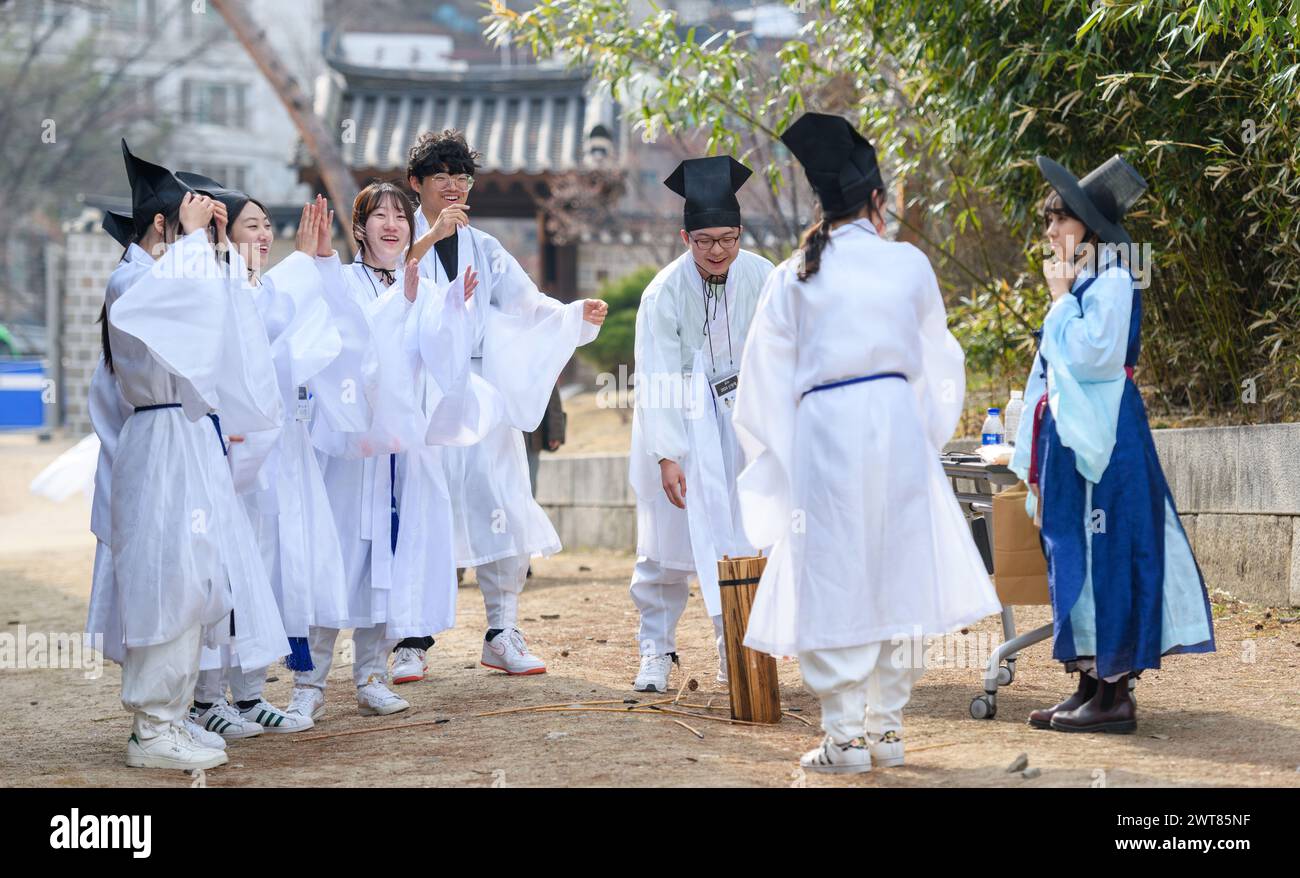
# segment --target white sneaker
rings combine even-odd
[[[285,713],[293,716],[306,717],[314,722],[322,718],[325,712],[325,700],[322,690],[308,686],[295,686],[290,702]]]
[[[886,731],[879,739],[869,739],[869,747],[873,762],[883,767],[895,767],[904,765],[904,743],[894,730]]]
[[[267,733],[292,733],[314,728],[314,721],[311,717],[280,710],[263,699],[246,709],[240,709],[240,715],[245,719],[260,724]]]
[[[641,692],[652,692],[663,693],[668,691],[668,679],[673,663],[673,654],[643,655],[641,659],[640,668],[634,683],[634,690]]]
[[[183,728],[198,745],[209,749],[226,750],[226,740],[218,734],[205,730],[192,719],[188,717],[183,721]]]
[[[222,750],[207,748],[200,745],[179,725],[172,725],[160,734],[151,738],[142,739],[134,731],[128,739],[126,761],[127,767],[191,770],[215,768],[228,762],[227,754]]]
[[[525,638],[519,629],[512,627],[501,631],[492,640],[484,642],[481,658],[481,664],[486,667],[503,671],[511,675],[533,675],[546,673],[545,663],[529,651]]]
[[[366,684],[357,688],[357,700],[360,713],[364,716],[385,716],[406,710],[410,707],[409,703],[394,693],[378,678],[371,676]]]
[[[416,648],[404,647],[395,651],[391,675],[393,684],[399,684],[422,681],[425,677],[427,669],[425,650]]]
[[[803,769],[822,773],[841,774],[866,773],[872,770],[871,752],[864,737],[855,738],[844,745],[835,744],[827,735],[819,747],[804,754],[800,760],[800,765]]]
[[[264,730],[262,726],[243,716],[231,705],[223,699],[213,703],[208,709],[200,711],[191,707],[190,719],[207,731],[217,733],[227,740],[243,739],[260,735]]]

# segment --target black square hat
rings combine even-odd
[[[125,212],[106,210],[102,219],[101,226],[114,240],[124,247],[129,247],[134,237],[134,220],[132,215]]]
[[[209,177],[195,172],[182,171],[176,173],[177,178],[196,192],[222,202],[227,210],[228,224],[233,224],[246,204],[251,200],[249,195],[239,190],[229,188]]]
[[[685,199],[684,214],[684,226],[687,231],[715,227],[737,227],[742,225],[740,209],[736,194],[753,172],[730,156],[713,156],[683,160],[664,182],[668,188]]]
[[[807,112],[780,135],[781,140],[801,164],[825,214],[831,216],[848,214],[861,208],[870,198],[873,190],[883,190],[884,186],[874,147],[844,118],[827,114]]]
[[[130,151],[126,141],[122,139],[121,144],[132,196],[132,214],[136,234],[143,235],[152,223],[155,215],[160,213],[167,215],[179,207],[185,195],[193,190],[168,169],[136,157]]]

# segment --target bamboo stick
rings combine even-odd
[[[431,720],[353,730],[305,736],[293,736],[289,739],[297,743],[322,740],[332,738],[350,736],[377,732],[399,730],[439,724],[446,720]]]
[[[589,706],[613,704],[628,704],[626,699],[610,699],[609,700],[560,702],[551,704],[535,705],[475,714],[476,718],[488,717],[532,711],[555,707],[570,706]],[[665,703],[673,699],[665,699],[656,703]],[[628,707],[638,706],[633,704]]]
[[[673,719],[672,722],[690,731],[700,739],[704,739],[704,734],[681,720]]]

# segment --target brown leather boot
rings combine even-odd
[[[1130,694],[1127,676],[1113,683],[1101,681],[1096,693],[1087,703],[1071,711],[1056,713],[1051,720],[1051,729],[1067,732],[1096,732],[1128,734],[1136,730],[1136,705]]]
[[[1097,680],[1086,673],[1079,672],[1080,679],[1079,684],[1075,692],[1063,701],[1051,707],[1032,711],[1028,718],[1028,724],[1035,728],[1042,729],[1050,729],[1052,717],[1059,712],[1073,710],[1081,706],[1094,696],[1097,689]]]

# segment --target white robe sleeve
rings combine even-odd
[[[181,402],[189,419],[196,420],[214,409],[221,416],[223,430],[229,435],[276,428],[281,424],[282,403],[277,389],[266,334],[248,288],[238,278],[239,264],[230,271],[217,264],[204,230],[189,234],[170,246],[163,256],[112,304],[108,318],[112,327],[141,341],[160,366],[184,382]]]
[[[748,463],[737,482],[745,534],[754,547],[768,547],[789,534],[792,507],[791,480],[796,413],[800,395],[795,383],[797,359],[797,282],[790,266],[783,265],[770,274],[758,302],[742,357],[736,404],[732,422]]]
[[[911,381],[927,437],[937,454],[953,435],[961,416],[964,401],[965,385],[964,352],[959,343],[948,329],[946,312],[935,274],[927,258],[918,250],[913,249],[921,279],[919,313],[922,372]]]
[[[429,418],[424,440],[428,444],[462,446],[474,445],[504,418],[504,402],[500,394],[482,378],[471,371],[470,363],[474,337],[474,324],[466,306],[462,274],[451,283],[441,285],[422,277],[415,310],[406,327],[406,346],[419,360],[426,374],[425,411]]]
[[[513,257],[493,239],[481,237],[483,257],[488,265],[476,267],[483,279],[483,299],[476,293],[476,307],[487,307],[483,353],[483,377],[501,393],[508,421],[519,430],[533,431],[540,422],[559,375],[577,347],[592,341],[600,328],[583,320],[584,299],[566,304],[542,294]]]
[[[637,314],[634,348],[637,389],[635,414],[642,430],[644,452],[654,459],[654,463],[666,458],[681,464],[689,449],[689,440],[682,401],[686,385],[682,372],[683,354],[677,323],[676,303],[670,286],[674,280],[671,275],[657,288],[644,297]]]
[[[1054,368],[1067,368],[1076,379],[1083,382],[1112,380],[1121,375],[1125,365],[1132,308],[1133,287],[1130,276],[1120,268],[1111,268],[1097,277],[1088,288],[1084,297],[1086,307],[1081,308],[1078,299],[1072,294],[1063,295],[1052,305],[1044,321],[1045,335],[1051,330],[1059,352],[1056,359],[1064,360],[1059,365],[1053,360],[1048,360]]]
[[[319,257],[314,261],[322,282],[322,298],[329,311],[340,340],[340,353],[316,374],[310,384],[315,409],[327,427],[340,432],[361,432],[369,428],[373,414],[372,401],[378,397],[379,357],[371,325],[364,310],[351,296],[337,254],[326,257]]]

